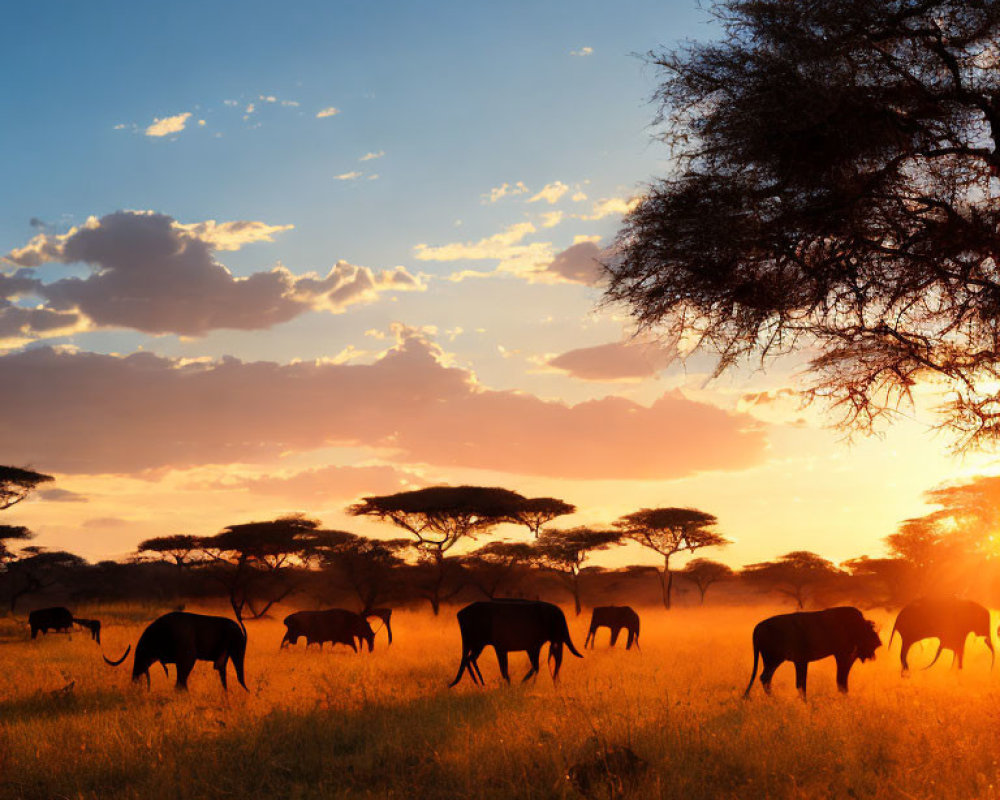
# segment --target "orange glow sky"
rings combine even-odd
[[[31,526],[40,545],[69,549],[91,559],[126,556],[146,536],[215,532],[225,525],[302,511],[332,527],[391,537],[395,531],[342,514],[357,497],[438,483],[502,485],[531,496],[557,496],[580,507],[567,524],[603,524],[643,506],[694,506],[715,514],[733,546],[714,555],[735,565],[809,548],[835,560],[882,553],[881,539],[903,519],[924,512],[921,493],[946,480],[995,471],[991,455],[949,458],[947,438],[929,433],[927,407],[917,408],[881,438],[844,443],[819,408],[799,409],[795,362],[708,381],[712,361],[699,356],[684,363],[652,339],[635,339],[623,310],[601,307],[594,260],[645,183],[670,168],[664,148],[651,139],[653,73],[631,54],[713,31],[692,2],[512,4],[485,9],[445,3],[434,14],[407,6],[305,4],[292,16],[267,6],[239,21],[205,9],[154,25],[106,6],[45,21],[49,49],[15,45],[0,57],[26,81],[1,101],[4,152],[28,154],[10,167],[0,211],[0,462],[53,473],[57,482],[3,516],[3,523]],[[17,11],[14,29],[34,30],[42,23],[30,8]],[[191,55],[172,67],[142,53],[182,51]],[[646,559],[625,547],[603,558],[609,564]]]

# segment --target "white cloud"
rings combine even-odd
[[[589,46],[585,46],[577,50],[570,51],[570,55],[580,57],[585,57],[593,54],[593,48]]]
[[[560,181],[548,184],[541,190],[527,201],[529,203],[544,201],[550,204],[555,204],[569,191],[569,187]]]
[[[174,133],[178,133],[184,130],[187,120],[192,116],[191,112],[184,112],[176,115],[162,118],[154,118],[154,122],[145,129],[145,135],[151,137],[163,137]]]
[[[366,154],[359,158],[359,162],[364,162],[373,160],[378,159],[384,156],[384,151],[380,150],[376,152],[367,152]]]
[[[259,221],[232,221],[219,223],[214,220],[207,220],[199,223],[183,224],[174,221],[173,227],[201,240],[215,250],[224,251],[235,251],[247,244],[263,241],[274,242],[273,235],[294,229],[294,225],[272,225]]]
[[[518,181],[514,184],[504,183],[500,186],[491,188],[489,192],[481,195],[484,203],[494,203],[506,196],[512,196],[526,193],[530,190],[522,181]]]
[[[623,198],[614,197],[610,198],[604,198],[594,203],[590,214],[584,215],[576,215],[578,219],[589,220],[599,220],[609,216],[616,215],[623,216],[631,211],[641,202],[641,198],[634,198],[627,200]]]
[[[515,246],[529,234],[537,230],[531,222],[522,222],[510,226],[502,232],[476,242],[454,243],[437,246],[431,246],[423,243],[415,245],[414,254],[418,260],[437,261],[502,259],[510,256]]]
[[[316,115],[316,118],[325,118],[334,116],[340,113],[340,110],[336,108],[331,106],[320,110]]]
[[[564,219],[564,212],[560,211],[554,211],[550,212],[542,213],[542,228],[549,228],[557,226]]]
[[[587,200],[588,196],[581,190],[577,190],[571,197],[572,202],[581,202]]]
[[[363,175],[363,173],[359,171],[352,171],[333,176],[337,180],[346,181],[355,180]]]

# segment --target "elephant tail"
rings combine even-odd
[[[124,662],[131,650],[131,645],[128,646],[125,652],[118,660],[112,661],[102,654],[102,656],[107,664],[113,667],[117,666]]]
[[[558,632],[562,642],[564,642],[571,653],[579,658],[583,658],[583,656],[575,647],[572,642],[565,617],[566,616],[562,616],[559,626],[562,629]]]
[[[466,669],[468,669],[473,682],[477,684],[475,673],[470,665],[472,651],[471,638],[468,633],[462,617],[463,612],[459,612],[458,619],[461,637],[462,656],[457,674],[453,681],[448,684],[448,688],[452,688],[459,683]]]
[[[892,628],[890,633],[890,637],[886,644],[887,650],[891,649],[892,643],[893,638],[897,631],[897,627],[896,627],[898,620],[898,615],[896,620],[895,620]],[[901,638],[902,640],[902,633],[900,633]]]
[[[754,661],[752,674],[748,685],[743,695],[744,699],[748,698],[754,682],[757,676],[757,674],[760,656],[760,651],[756,641],[754,644]]]
[[[232,661],[237,679],[242,688],[248,692],[249,690],[245,683],[244,668],[246,645],[246,638],[234,648],[230,657]]]
[[[934,665],[938,659],[942,652],[944,648],[943,644],[939,643],[937,651],[934,657],[930,663],[923,669],[928,669]]]

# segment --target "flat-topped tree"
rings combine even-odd
[[[766,590],[780,593],[794,600],[798,609],[803,609],[809,596],[825,584],[844,576],[829,560],[809,551],[792,551],[771,562],[763,562],[745,566],[740,574],[741,578]]]
[[[51,476],[28,469],[9,466],[0,465],[0,510],[6,509],[24,500],[39,484],[55,480]]]
[[[717,518],[713,514],[690,508],[664,507],[660,508],[645,508],[622,517],[612,524],[621,531],[621,536],[656,552],[663,557],[664,565],[660,575],[663,603],[666,609],[671,609],[673,575],[670,565],[671,558],[678,553],[692,552],[709,546],[723,546],[729,543],[728,539],[711,529],[717,524]]]
[[[242,623],[244,607],[248,607],[253,618],[260,618],[276,603],[288,596],[296,588],[288,574],[291,567],[309,559],[323,534],[317,521],[308,519],[301,515],[292,515],[272,520],[230,525],[217,535],[202,538],[199,543],[202,552],[222,569],[218,575],[228,591],[231,604],[237,619]]]
[[[695,558],[676,573],[696,585],[700,593],[700,601],[703,605],[708,588],[715,583],[732,579],[736,573],[728,566],[714,560],[703,558]]]
[[[0,525],[0,565],[1,565],[15,558],[15,554],[8,548],[8,542],[15,541],[25,541],[34,538],[34,533],[24,526]]]
[[[201,544],[204,538],[186,534],[171,535],[151,538],[140,542],[137,548],[138,553],[155,553],[160,559],[172,561],[179,570],[190,564],[196,557],[201,548]]]
[[[546,497],[530,498],[523,501],[511,517],[510,522],[526,526],[537,540],[543,526],[558,517],[575,513],[576,507],[559,499]]]
[[[421,555],[431,561],[434,567],[434,576],[424,593],[432,607],[434,614],[438,615],[443,596],[443,587],[446,569],[445,554],[461,540],[470,539],[487,532],[497,525],[511,520],[526,500],[521,494],[497,487],[462,486],[437,486],[382,496],[367,497],[349,507],[346,512],[354,516],[368,516],[392,523],[414,537],[416,548]]]
[[[555,573],[574,599],[575,611],[578,616],[582,612],[581,599],[580,577],[584,562],[592,552],[606,549],[613,544],[619,543],[620,533],[614,530],[598,529],[581,526],[565,530],[548,530],[542,532],[533,547],[534,553],[532,559],[539,567]]]

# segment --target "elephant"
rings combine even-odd
[[[344,609],[330,609],[318,611],[299,611],[287,616],[283,621],[287,629],[279,647],[283,648],[288,644],[295,645],[303,635],[306,639],[306,647],[314,643],[319,643],[321,649],[324,642],[348,644],[355,652],[359,652],[355,640],[367,642],[369,652],[373,651],[374,633],[366,619],[360,615]]]
[[[378,607],[374,608],[369,608],[361,614],[367,618],[376,617],[380,619],[387,631],[388,640],[388,644],[392,645],[392,636],[391,621],[392,609],[387,607]]]
[[[769,695],[772,677],[778,666],[785,661],[793,661],[796,671],[796,687],[805,701],[808,663],[831,656],[835,657],[837,666],[836,679],[838,689],[845,694],[848,689],[848,676],[855,659],[866,661],[875,657],[875,652],[882,644],[873,622],[864,618],[860,610],[850,606],[831,608],[814,612],[801,612],[779,615],[766,619],[755,626],[752,637],[754,652],[753,672],[743,698],[748,698],[757,674],[759,660],[764,660],[760,680],[765,692]]]
[[[936,654],[927,669],[937,661],[943,649],[949,649],[954,653],[953,661],[961,670],[963,663],[965,642],[970,633],[983,637],[991,653],[991,660],[995,656],[990,629],[990,613],[988,609],[972,601],[953,598],[921,598],[910,603],[901,609],[895,620],[889,641],[890,646],[894,635],[898,632],[901,640],[900,660],[903,674],[909,671],[907,656],[912,644],[927,638],[938,638],[939,644]]]
[[[136,644],[132,675],[133,682],[145,675],[148,688],[150,684],[149,668],[156,662],[160,662],[166,673],[166,664],[173,663],[177,667],[176,686],[177,690],[186,690],[188,678],[197,660],[212,662],[219,676],[223,689],[228,691],[226,671],[228,661],[232,660],[239,684],[245,689],[244,664],[247,639],[244,628],[229,618],[183,612],[172,612],[159,617],[147,626]],[[115,661],[103,657],[110,666],[119,666],[132,650],[130,644],[122,657]]]
[[[49,607],[31,611],[28,618],[31,634],[31,639],[36,639],[39,630],[45,635],[50,630],[69,633],[73,624],[73,615],[66,607]]]
[[[73,623],[89,630],[92,638],[96,642],[100,645],[101,622],[98,620],[79,618],[73,617]]]
[[[628,631],[626,650],[630,650],[634,643],[638,651],[639,647],[640,617],[630,606],[603,606],[593,608],[589,631],[585,643],[585,649],[589,645],[592,649],[595,643],[597,628],[606,627],[611,630],[610,646],[615,647],[622,628]]]
[[[583,657],[575,648],[571,640],[563,610],[552,604],[539,601],[505,599],[475,602],[461,609],[457,614],[462,640],[462,656],[457,675],[448,687],[456,686],[467,669],[474,683],[483,684],[483,678],[476,660],[488,644],[494,647],[502,677],[509,683],[508,653],[514,651],[526,651],[532,666],[522,681],[527,680],[538,673],[540,651],[545,642],[549,642],[549,659],[556,661],[552,680],[557,682],[562,660],[562,650],[564,643],[574,656]]]

